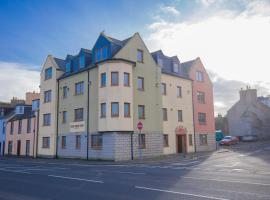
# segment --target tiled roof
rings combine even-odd
[[[195,63],[196,59],[193,60],[192,60],[185,62],[181,63],[181,65],[185,73],[188,74],[193,64]]]
[[[65,70],[65,60],[54,57],[54,59],[56,63],[60,68],[61,70]]]
[[[175,76],[186,78],[189,78],[188,74],[183,71],[182,66],[182,65],[179,60],[177,56],[173,56],[171,57],[164,55],[165,54],[161,51],[163,50],[159,50],[150,54],[152,54],[152,56],[158,65],[158,60],[161,59],[162,61],[162,73],[169,74]],[[179,72],[178,73],[173,71],[173,66],[175,63],[178,64],[179,68]]]

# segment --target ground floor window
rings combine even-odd
[[[30,156],[30,140],[26,140],[26,147],[25,152],[26,150],[25,154],[26,156]]]
[[[76,149],[81,149],[81,135],[76,135]]]
[[[62,144],[61,142],[62,149],[65,149],[66,147],[66,136],[62,136]]]
[[[146,147],[146,145],[145,134],[139,134],[139,139],[138,137],[139,141],[139,148],[141,149],[145,149]]]
[[[12,154],[13,142],[14,141],[9,141],[8,146],[8,154],[11,155]]]
[[[200,141],[200,145],[207,145],[207,134],[200,134],[199,137]]]
[[[50,137],[43,137],[42,140],[42,148],[50,148]]]
[[[169,141],[168,134],[164,134],[163,137],[163,141],[164,147],[168,147],[169,145]]]
[[[103,139],[103,138],[101,134],[97,134],[95,135],[91,135],[91,147],[94,149],[102,149]]]
[[[189,136],[189,146],[193,146],[193,135],[191,134],[189,134],[188,138]]]

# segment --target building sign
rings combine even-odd
[[[187,133],[187,129],[185,127],[181,126],[177,126],[175,130],[176,135],[177,134],[184,135]]]
[[[85,122],[83,121],[79,121],[81,122],[71,122],[70,125],[70,132],[84,132],[85,130]]]

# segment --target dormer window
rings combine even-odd
[[[178,63],[174,63],[173,66],[173,72],[175,73],[179,73],[179,67]]]
[[[71,72],[71,61],[68,61],[66,64],[66,72],[69,73]]]
[[[106,46],[99,49],[96,49],[95,54],[95,61],[98,62],[104,60],[108,58],[108,49]]]
[[[16,114],[24,114],[24,106],[17,106],[16,109]]]
[[[45,80],[51,79],[52,77],[52,67],[45,69]]]
[[[80,67],[80,68],[84,68],[85,66],[85,56],[83,52],[80,56],[79,62],[80,64],[79,63]]]

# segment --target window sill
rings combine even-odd
[[[72,122],[83,122],[85,120],[81,119],[83,120],[75,120]]]
[[[131,118],[131,116],[124,116],[124,118]]]
[[[139,91],[144,92],[146,90],[142,89],[136,89]]]
[[[74,94],[74,96],[81,96],[85,93],[81,93],[79,94]]]
[[[112,116],[110,117],[112,118],[119,118],[119,115],[114,115]]]
[[[115,84],[111,84],[111,87],[115,87],[120,85],[119,84],[113,85]]]

